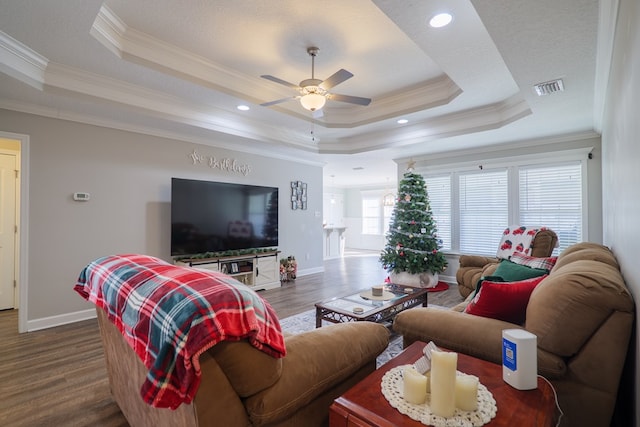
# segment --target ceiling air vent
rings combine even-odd
[[[555,92],[559,92],[564,91],[564,87],[562,79],[554,80],[536,84],[533,87],[534,91],[538,96],[542,96],[550,94]]]

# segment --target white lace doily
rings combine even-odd
[[[383,376],[381,384],[382,393],[390,404],[400,412],[421,423],[436,427],[478,427],[488,423],[491,419],[495,417],[497,410],[496,402],[491,393],[485,386],[480,383],[478,385],[478,408],[474,411],[464,411],[456,409],[453,417],[448,418],[432,415],[430,407],[430,394],[427,394],[427,399],[426,403],[420,404],[412,404],[404,400],[403,395],[403,372],[405,367],[410,365],[403,365],[391,369]],[[462,375],[459,371],[457,375]]]

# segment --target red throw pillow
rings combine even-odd
[[[481,286],[477,294],[465,309],[466,313],[505,321],[516,324],[523,324],[526,316],[526,310],[530,296],[534,289],[547,275],[537,277],[515,282],[501,282],[483,281]]]

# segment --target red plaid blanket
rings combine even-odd
[[[222,340],[236,341],[246,338],[255,347],[274,357],[285,357],[285,345],[279,322],[271,306],[247,286],[224,274],[174,265],[153,257],[141,255],[115,255],[101,258],[90,263],[82,270],[74,290],[84,298],[102,308],[149,370],[141,391],[144,401],[155,407],[177,408],[181,403],[191,403],[200,383],[199,355]]]

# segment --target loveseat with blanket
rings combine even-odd
[[[270,305],[248,287],[224,274],[173,265],[152,257],[134,254],[109,256],[96,260],[83,269],[74,290],[95,304],[104,348],[111,393],[131,426],[160,426],[175,427],[208,426],[317,426],[327,424],[329,407],[334,400],[376,368],[376,357],[388,346],[389,334],[384,326],[370,322],[344,323],[285,337]]]
[[[607,247],[598,244],[582,242],[569,247],[561,253],[548,274],[543,264],[553,263],[553,259],[535,259],[520,257],[526,261],[517,268],[512,261],[502,261],[504,274],[530,276],[513,282],[499,282],[500,265],[485,273],[491,277],[482,282],[478,293],[470,295],[465,302],[451,310],[432,308],[416,308],[402,312],[395,318],[393,329],[402,336],[405,347],[418,340],[426,342],[433,341],[439,346],[499,364],[502,363],[502,330],[507,329],[525,329],[537,336],[538,356],[538,373],[548,379],[555,388],[563,415],[560,425],[577,427],[609,426],[615,406],[621,374],[627,353],[635,312],[633,300],[626,286],[615,257]],[[538,265],[534,268],[527,265],[527,260]],[[530,272],[526,268],[543,271]]]

